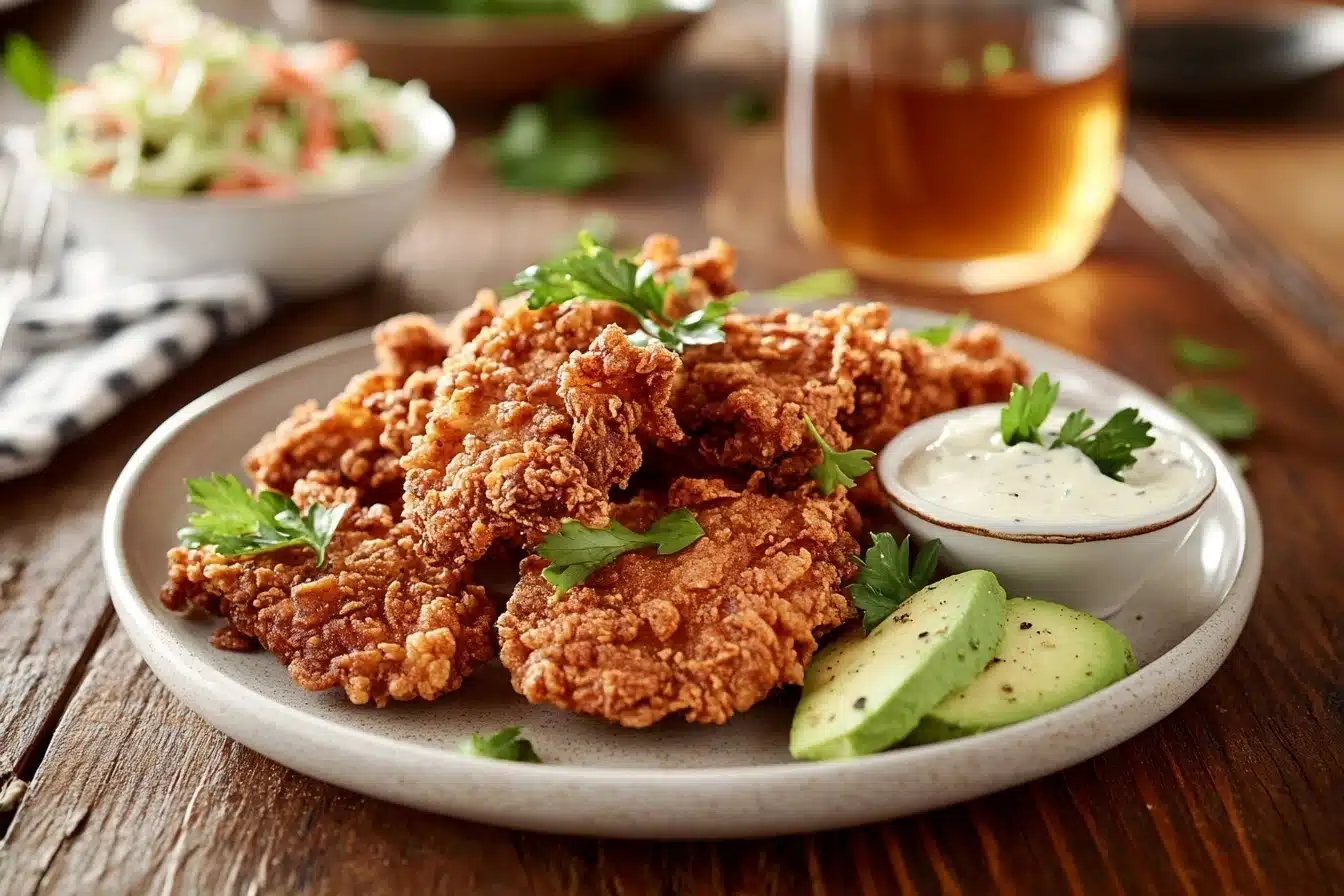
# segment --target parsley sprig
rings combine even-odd
[[[683,550],[702,536],[704,531],[689,510],[682,508],[671,512],[656,521],[643,533],[636,533],[613,519],[605,528],[591,528],[572,520],[563,522],[559,531],[545,539],[536,550],[537,554],[551,562],[542,572],[543,578],[555,587],[557,595],[585,581],[596,570],[612,562],[625,553],[647,547],[654,547],[659,555],[673,554]]]
[[[966,328],[973,321],[967,311],[961,311],[941,324],[915,330],[910,333],[912,337],[923,340],[934,347],[942,346],[949,342],[954,334]]]
[[[489,735],[472,734],[470,740],[460,745],[459,752],[465,755],[501,760],[531,763],[542,763],[543,761],[529,740],[521,736],[521,727],[511,726]]]
[[[267,489],[254,497],[234,476],[214,474],[207,478],[194,478],[186,480],[189,501],[203,512],[188,515],[188,525],[177,532],[181,545],[190,548],[212,546],[219,555],[227,557],[248,556],[294,546],[306,545],[315,552],[319,569],[325,565],[326,550],[349,504],[328,507],[316,504],[303,513],[290,497]]]
[[[38,105],[46,105],[56,93],[58,80],[51,65],[43,51],[28,37],[20,33],[12,33],[7,37],[4,48],[3,66],[6,76],[27,99]]]
[[[576,249],[541,264],[531,265],[518,274],[509,288],[514,295],[526,291],[528,307],[534,310],[572,300],[613,302],[623,307],[636,317],[640,329],[630,337],[636,344],[658,343],[679,354],[688,346],[724,342],[723,320],[747,294],[742,292],[708,302],[704,307],[675,320],[666,313],[668,291],[685,287],[685,272],[664,282],[657,279],[651,262],[640,263],[601,244],[587,231],[580,232]],[[853,276],[846,270],[827,270],[803,277],[768,291],[777,298],[819,298],[834,295],[850,295],[854,290]]]
[[[1248,439],[1257,429],[1257,414],[1254,408],[1232,390],[1224,386],[1180,384],[1168,393],[1167,400],[1175,409],[1190,420],[1202,431],[1211,437],[1220,441]]]
[[[1048,447],[1053,449],[1065,446],[1074,447],[1091,459],[1100,472],[1112,479],[1123,481],[1122,473],[1136,462],[1135,451],[1152,445],[1151,424],[1141,418],[1136,408],[1126,408],[1116,413],[1094,432],[1095,421],[1083,410],[1075,410],[1069,414],[1055,439]],[[1059,395],[1060,385],[1043,372],[1028,388],[1015,383],[1000,418],[1000,433],[1006,446],[1025,442],[1043,444],[1040,432]]]
[[[941,542],[936,539],[928,541],[918,552],[912,569],[910,560],[911,540],[907,535],[898,548],[892,534],[885,532],[873,532],[872,545],[861,558],[853,558],[862,567],[850,590],[852,601],[863,613],[863,626],[865,633],[870,632],[908,598],[931,583],[936,573],[937,563]]]
[[[839,484],[848,488],[855,486],[855,478],[870,471],[872,467],[867,459],[873,456],[875,452],[865,449],[855,449],[841,452],[834,449],[819,433],[810,419],[805,416],[804,423],[809,433],[822,451],[822,461],[809,471],[809,475],[818,485],[823,494],[830,495]]]

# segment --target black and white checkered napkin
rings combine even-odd
[[[73,248],[66,251],[55,287],[47,296],[24,298],[17,307],[0,351],[0,481],[44,468],[58,449],[113,416],[134,398],[160,384],[223,338],[243,333],[264,322],[274,306],[260,279],[249,273],[211,274],[164,282],[130,282],[116,277],[105,254]]]

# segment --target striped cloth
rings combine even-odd
[[[274,305],[259,278],[247,273],[211,274],[164,282],[129,282],[116,278],[104,254],[72,248],[65,253],[55,289],[48,296],[27,298],[19,304],[0,350],[0,480],[10,479],[44,468],[59,448],[104,422],[138,396],[161,384],[220,340],[249,331],[270,317]]]

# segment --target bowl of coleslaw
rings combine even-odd
[[[81,242],[109,250],[120,270],[143,277],[168,278],[218,270],[249,269],[287,296],[310,297],[337,290],[368,276],[434,188],[435,171],[455,140],[452,120],[417,81],[401,85],[370,76],[350,45],[339,42],[285,45],[269,34],[250,31],[203,13],[184,0],[131,0],[114,12],[114,24],[135,41],[110,61],[93,66],[85,83],[53,83],[49,96],[33,95],[44,107],[43,122],[27,134],[11,134],[9,146],[36,158],[67,205],[71,226]]]

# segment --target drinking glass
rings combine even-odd
[[[788,0],[790,55],[786,117],[788,200],[793,223],[807,241],[832,245],[853,268],[869,275],[941,290],[974,293],[1006,290],[1043,280],[1076,267],[1095,243],[1115,195],[1120,174],[1124,95],[1121,15],[1112,0]]]

